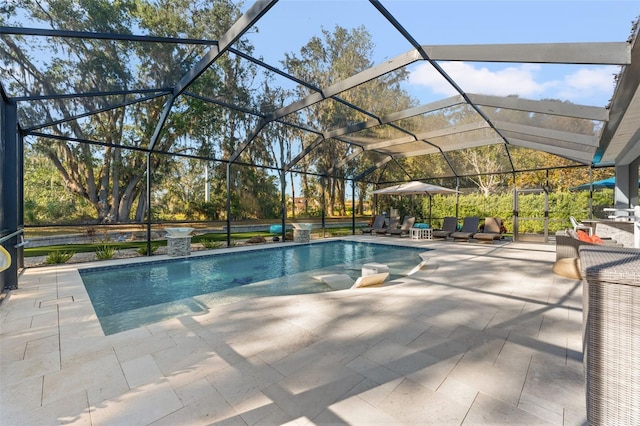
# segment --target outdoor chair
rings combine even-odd
[[[574,216],[570,216],[570,220],[573,227],[574,231],[581,230],[587,231],[590,236],[591,236],[593,232],[591,227],[583,224],[582,223],[577,221]]]
[[[487,217],[484,222],[484,226],[482,232],[474,233],[473,238],[477,240],[484,241],[492,242],[495,240],[500,240],[502,237],[501,226],[502,228],[502,220],[498,218],[494,217]]]
[[[384,281],[389,277],[389,272],[382,272],[380,273],[364,276],[359,277],[354,283],[351,287],[351,289],[366,287],[372,287],[379,286],[383,285]]]
[[[432,238],[441,238],[445,239],[449,237],[453,233],[457,230],[457,217],[445,217],[443,223],[442,228],[438,230],[433,230],[432,234]]]
[[[381,227],[377,229],[372,230],[372,234],[380,235],[384,235],[386,234],[388,230],[397,229],[400,224],[400,218],[396,216],[392,217],[390,217],[388,226],[386,227]]]
[[[367,233],[371,234],[373,230],[375,230],[383,228],[386,217],[385,213],[382,215],[376,215],[373,222],[372,226],[363,228],[361,230],[363,234]]]
[[[478,232],[479,217],[465,217],[463,221],[462,227],[460,231],[454,232],[450,235],[454,240],[464,240],[468,241],[474,234]]]
[[[415,222],[415,216],[406,216],[400,228],[394,229],[388,229],[387,235],[393,236],[397,236],[401,237],[405,235],[408,235]]]

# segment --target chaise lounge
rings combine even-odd
[[[388,231],[393,229],[397,229],[400,223],[400,218],[396,216],[392,217],[390,217],[388,226],[386,227],[381,227],[377,229],[372,230],[372,234],[381,235],[385,235]]]
[[[415,222],[415,217],[411,216],[406,216],[400,228],[395,229],[391,229],[391,228],[387,230],[387,235],[393,236],[397,236],[401,237],[405,235],[408,235]]]
[[[383,228],[386,217],[385,213],[382,215],[376,215],[373,222],[372,226],[363,228],[362,227],[361,231],[363,234],[367,233],[372,234],[372,231]]]
[[[455,240],[459,240],[468,241],[472,237],[478,232],[479,217],[465,217],[463,221],[463,225],[461,231],[453,232],[450,236]]]
[[[443,223],[442,228],[438,230],[434,230],[432,233],[432,238],[441,238],[445,239],[449,237],[453,233],[457,230],[457,217],[445,217]]]
[[[494,217],[486,217],[484,223],[484,227],[482,231],[474,234],[473,238],[480,241],[487,241],[491,243],[496,240],[500,240],[502,238],[502,234],[501,230],[502,226],[502,220],[498,218]]]

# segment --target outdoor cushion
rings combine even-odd
[[[579,240],[585,242],[593,242],[591,238],[586,232],[581,230],[577,230],[577,235]]]

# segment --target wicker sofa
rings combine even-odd
[[[589,425],[616,425],[639,424],[640,414],[640,353],[638,344],[640,337],[640,249],[605,246],[596,247],[581,245],[579,251],[583,280],[583,331],[584,365],[586,385],[587,419]]]

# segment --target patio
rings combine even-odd
[[[434,249],[426,268],[389,286],[340,292],[250,300],[104,337],[74,265],[26,269],[19,286],[0,306],[1,388],[0,424],[176,425],[181,424],[360,424],[532,424],[586,424],[582,355],[582,283],[552,274],[555,245],[511,242],[492,244],[459,243],[359,236],[351,238],[387,243],[418,245]]]

